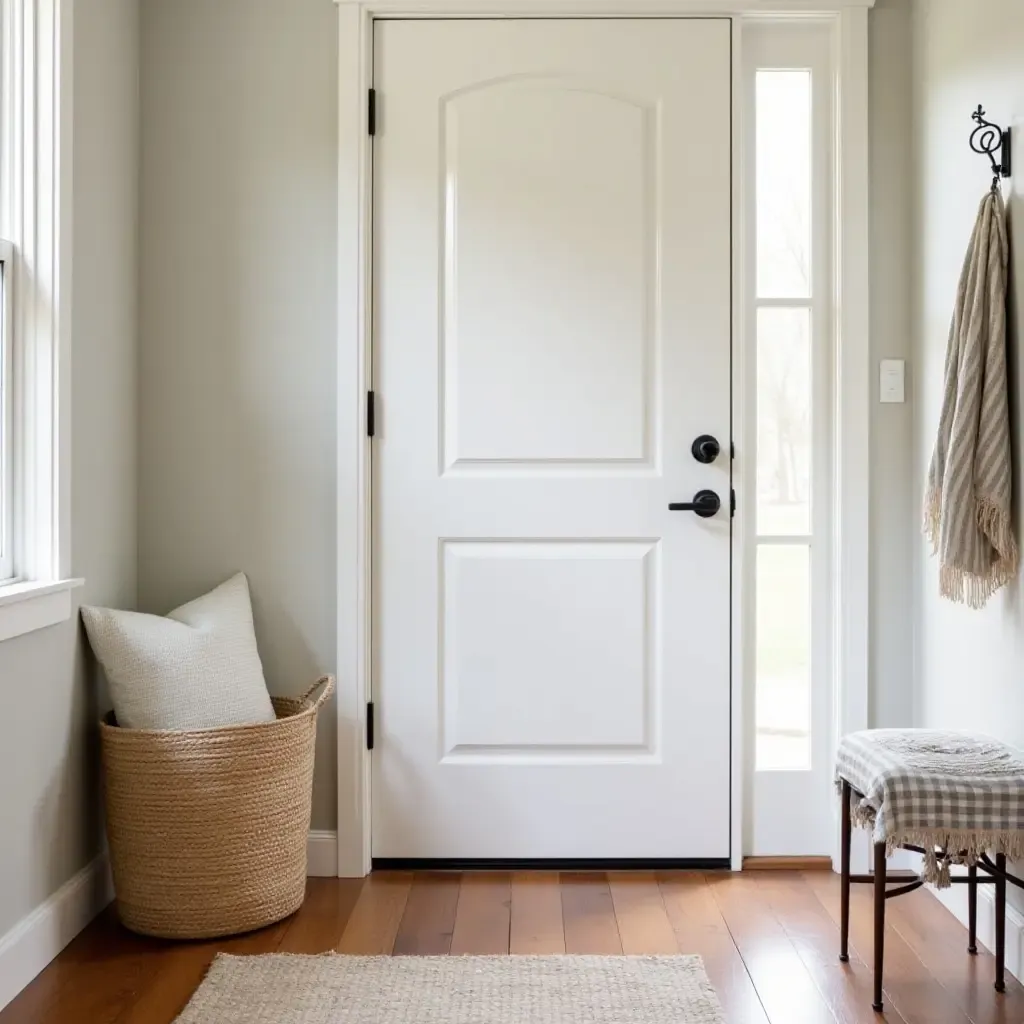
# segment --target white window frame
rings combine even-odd
[[[750,654],[744,688],[749,693],[748,790],[750,806],[746,853],[754,856],[829,855],[831,851],[830,780],[833,743],[829,728],[834,692],[832,646],[832,500],[834,319],[832,312],[834,285],[832,237],[834,194],[833,152],[835,137],[831,64],[834,58],[828,22],[808,19],[797,22],[764,21],[748,23],[744,38],[744,84],[749,114],[745,140],[749,157],[744,161],[745,283],[745,350],[750,370],[743,381],[743,407],[747,414],[744,448],[746,452],[744,489],[756,507],[758,312],[763,309],[806,309],[811,323],[811,482],[809,531],[802,534],[761,534],[754,506],[745,521],[748,552],[744,590],[748,603],[744,612]],[[755,81],[759,70],[807,70],[811,75],[811,121],[810,288],[807,296],[762,297],[757,289],[757,210],[754,150],[756,125]],[[810,763],[804,769],[773,769],[757,765],[756,698],[757,555],[762,548],[781,545],[807,548],[809,554],[810,638]]]
[[[16,535],[14,509],[15,466],[16,454],[14,424],[14,351],[12,325],[13,321],[13,245],[5,239],[0,239],[0,291],[2,295],[3,311],[0,321],[0,587],[16,578],[14,547]]]
[[[70,384],[72,57],[72,0],[1,0],[0,69],[0,236],[10,240],[8,291],[10,370],[10,486],[7,504],[13,544],[0,587],[0,642],[69,619],[72,609],[71,590],[83,581],[71,578],[70,525]]]
[[[366,705],[371,696],[370,634],[371,614],[371,458],[366,430],[366,396],[370,386],[371,143],[367,134],[367,92],[372,81],[372,24],[375,17],[468,17],[733,16],[735,96],[742,97],[742,23],[748,18],[820,17],[828,21],[832,35],[836,157],[833,247],[836,285],[832,308],[834,322],[832,506],[833,573],[830,580],[834,693],[830,738],[868,726],[868,654],[869,424],[872,375],[869,350],[868,281],[868,13],[872,0],[338,0],[339,14],[338,313],[338,368],[337,674],[342,681],[337,702],[338,809],[337,872],[342,877],[363,877],[371,868],[371,756],[366,749]],[[732,867],[740,870],[749,826],[746,778],[749,692],[744,684],[750,668],[742,587],[750,547],[744,540],[746,517],[753,512],[753,495],[744,493],[745,453],[738,447],[735,465],[737,492],[733,568]],[[734,209],[742,210],[743,112],[739,103],[734,111]],[[735,218],[735,324],[744,323],[743,224]],[[734,387],[741,390],[746,372],[740,331],[735,331]],[[743,438],[747,427],[741,403],[735,403],[733,436]],[[833,862],[838,865],[838,812],[835,804]]]

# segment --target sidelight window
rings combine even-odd
[[[753,77],[753,212],[750,327],[754,385],[756,465],[754,652],[755,768],[759,771],[809,770],[812,766],[815,662],[822,642],[813,613],[819,589],[817,567],[822,558],[823,495],[828,492],[822,460],[827,457],[828,425],[815,381],[824,381],[828,256],[818,214],[827,190],[826,147],[815,145],[820,123],[818,105],[827,101],[813,68],[780,65],[757,67]]]

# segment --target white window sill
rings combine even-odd
[[[66,621],[70,618],[72,610],[71,591],[84,583],[83,579],[70,579],[54,582],[20,582],[0,586],[0,642]]]

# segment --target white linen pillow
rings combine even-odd
[[[240,573],[203,596],[162,616],[94,607],[82,607],[81,613],[92,648],[106,674],[118,724],[125,728],[190,730],[273,721],[275,716],[266,685],[254,633],[250,596],[246,577]]]

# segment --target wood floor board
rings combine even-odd
[[[659,882],[670,923],[675,933],[678,948],[681,953],[700,955],[730,1022],[746,1024],[768,1024],[768,1020],[750,976],[703,874],[681,873],[660,873]]]
[[[871,1011],[872,895],[870,886],[854,885],[851,903],[851,963],[838,964],[839,881],[828,871],[752,872],[746,874],[675,872],[557,872],[471,874],[381,872],[365,880],[310,879],[304,908],[287,920],[249,935],[204,942],[171,943],[133,935],[119,924],[113,907],[104,912],[0,1015],[0,1024],[173,1024],[217,953],[315,952],[332,949],[359,954],[557,954],[649,954],[678,952],[700,955],[731,1024],[875,1024],[1024,1024],[1024,987],[1010,977],[1006,995],[994,993],[992,955],[967,956],[965,930],[925,889],[888,902],[886,941],[886,1012],[877,1016]]]
[[[941,984],[974,1024],[1019,1024],[1024,1021],[1024,987],[1010,973],[1006,974],[1006,991],[1000,995],[994,988],[995,965],[994,956],[979,944],[977,957],[967,954],[967,930],[937,899],[922,889],[888,902],[887,915],[892,925],[929,971]]]
[[[366,878],[336,950],[341,953],[368,955],[386,955],[392,952],[411,889],[413,875],[402,872],[376,872]]]
[[[157,970],[168,944],[128,933],[119,922],[112,904],[82,933],[73,940],[57,960],[16,997],[0,1016],[2,1024],[37,1024],[41,1021],[69,1021],[80,1017],[84,1022],[113,1022],[129,1007]]]
[[[761,1002],[772,1024],[834,1024],[835,1020],[827,998],[819,989],[793,943],[758,892],[762,876],[727,874],[719,876],[708,876],[708,884],[757,990]]]
[[[609,886],[623,953],[631,955],[652,954],[673,954],[679,952],[676,936],[668,917],[664,900],[655,875],[647,872],[617,872],[609,875]]]
[[[300,910],[289,919],[278,951],[301,954],[317,954],[331,951],[339,944],[363,886],[362,880],[352,879],[308,878],[307,882],[306,899]]]
[[[116,1020],[116,1024],[170,1024],[184,1008],[191,996],[202,980],[209,966],[218,953],[228,953],[234,955],[252,955],[277,952],[294,918],[289,918],[272,926],[240,936],[197,942],[168,943],[147,985],[139,993],[137,997]],[[83,1018],[83,1024],[94,1024],[95,1018]]]
[[[838,958],[840,936],[838,927],[799,872],[772,871],[771,876],[759,881],[757,892],[763,903],[770,907],[773,914],[786,933],[836,1019],[851,1024],[872,1024],[879,1019],[871,1006],[873,995],[873,972],[857,954],[852,955],[849,963],[841,963]],[[890,1009],[887,1019],[895,1021],[904,1020],[895,1010]]]
[[[560,880],[557,872],[539,871],[535,872],[517,872],[511,878],[510,954],[552,955],[566,953]]]
[[[511,876],[507,873],[483,872],[463,875],[459,896],[451,947],[451,954],[508,954],[510,942]]]
[[[566,952],[570,954],[622,954],[622,946],[615,916],[615,912],[607,877],[604,873],[578,872],[563,872],[561,876],[562,902]]]
[[[115,1024],[170,1024],[185,1007],[218,952],[237,951],[224,949],[224,945],[214,942],[178,944],[169,950],[147,986],[140,992],[138,997]]]
[[[461,878],[458,873],[426,872],[415,876],[394,946],[395,955],[444,955],[450,952],[460,892]]]
[[[893,926],[891,918],[887,915],[885,946],[884,992],[886,1009],[897,1011],[908,1024],[965,1024],[969,1019],[950,997],[940,982],[926,967]],[[873,940],[873,895],[871,885],[855,884],[851,888],[851,912],[850,935],[851,953],[867,964],[872,962]],[[834,921],[839,922],[839,876],[817,872],[807,872],[803,877]]]

